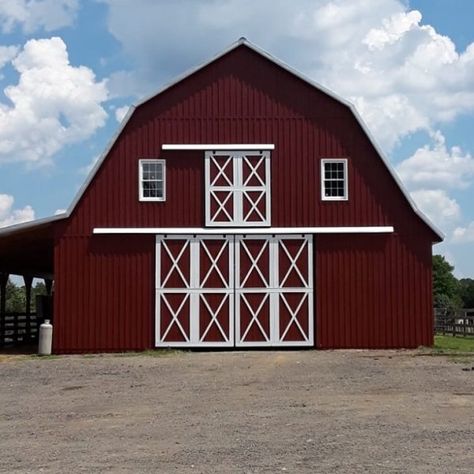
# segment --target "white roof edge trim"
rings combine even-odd
[[[243,44],[312,86],[328,95],[337,101],[349,107],[392,176],[414,211],[441,239],[444,239],[444,234],[419,210],[398,176],[393,169],[390,163],[370,132],[352,103],[341,97],[334,92],[309,78],[272,55],[249,41],[245,38],[241,38],[229,46],[206,61],[195,67],[188,70],[152,94],[139,101],[130,107],[124,119],[90,172],[85,181],[76,194],[73,200],[64,215],[51,217],[52,220],[69,217],[89,185],[118,138],[126,126],[136,108],[165,91],[186,78],[210,64],[234,49]]]
[[[50,223],[67,218],[68,217],[66,212],[52,216],[29,221],[0,228],[0,236],[14,233],[19,232]]]
[[[365,227],[290,227],[244,228],[150,228],[94,228],[92,233],[97,235],[106,234],[175,234],[206,234],[210,235],[223,234],[265,235],[270,234],[300,234],[304,233],[313,234],[326,234],[369,233],[377,234],[384,233],[394,233],[394,226],[367,226]]]
[[[238,150],[275,150],[275,144],[233,144],[163,144],[162,147],[163,150],[223,150],[227,151]]]

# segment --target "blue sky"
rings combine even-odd
[[[244,36],[355,104],[417,203],[446,235],[446,241],[433,250],[444,254],[456,267],[456,275],[474,277],[474,136],[472,132],[474,123],[474,2],[468,0],[297,0],[293,2],[269,0],[189,0],[175,1],[153,0],[1,0],[0,9],[0,226],[35,218],[44,217],[66,208],[86,177],[88,170],[119,126],[119,121],[130,104],[160,87],[177,75],[207,59],[240,37]]]

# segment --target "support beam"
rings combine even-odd
[[[9,273],[0,273],[0,346],[3,346],[5,342],[5,324],[6,302],[6,289],[9,277]]]
[[[13,266],[6,266],[2,265],[0,269],[0,273],[8,273],[9,275],[28,276],[33,278],[44,279],[49,279],[54,280],[54,274],[46,271],[35,270],[30,268],[19,267]]]
[[[25,326],[26,334],[26,338],[30,340],[31,334],[31,294],[33,277],[29,276],[23,276],[24,281],[25,285],[25,307],[26,321]]]
[[[48,278],[44,278],[44,280],[46,291],[48,296],[51,296],[52,292],[53,282],[53,280]]]

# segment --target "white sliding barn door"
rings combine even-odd
[[[156,345],[181,347],[234,346],[244,347],[313,345],[313,292],[312,235],[238,236],[221,235],[211,236],[157,236],[156,257]]]
[[[223,236],[183,236],[171,237],[157,236],[156,252],[156,346],[186,346],[233,346],[234,324],[234,283],[233,238]]]
[[[310,346],[314,344],[313,306],[312,235],[295,236],[236,236],[236,252],[235,256],[236,268],[236,346],[287,346],[305,345]]]

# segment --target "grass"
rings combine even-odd
[[[132,351],[113,353],[101,353],[83,354],[79,356],[86,359],[106,356],[110,357],[134,357],[138,356],[153,357],[157,358],[178,356],[186,353],[186,351],[173,349],[157,349],[153,350],[140,351]],[[41,356],[37,354],[0,354],[0,363],[22,360],[33,360],[38,361],[59,359],[63,357],[62,355],[57,355],[53,354],[49,355]]]
[[[474,337],[456,337],[445,335],[437,335],[435,338],[433,347],[421,347],[417,355],[424,356],[445,356],[454,363],[474,363]]]
[[[185,351],[174,349],[170,349],[152,349],[143,351],[135,352],[128,352],[120,353],[120,356],[138,356],[159,357],[165,357],[176,356],[184,353]]]
[[[185,353],[186,351],[174,349],[166,348],[164,349],[150,349],[142,351],[130,351],[120,352],[102,353],[98,353],[82,354],[81,357],[86,358],[109,357],[139,357],[137,356],[154,357],[158,358],[161,357],[170,357],[179,355]]]
[[[448,353],[454,352],[471,353],[474,357],[474,337],[456,337],[444,335],[435,336],[435,342],[433,348],[437,351]]]

